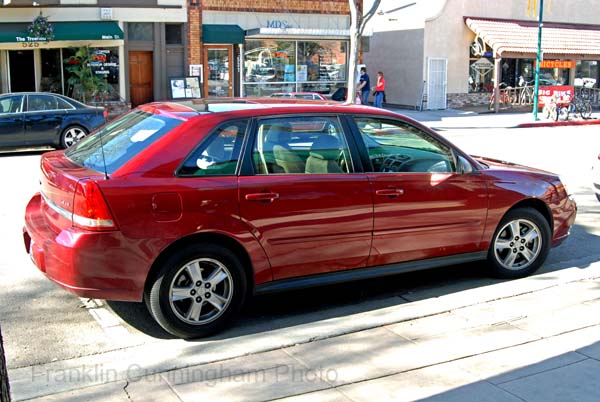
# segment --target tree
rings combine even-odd
[[[348,89],[346,103],[354,103],[357,87],[356,72],[358,61],[358,53],[360,40],[368,21],[372,18],[380,4],[381,0],[374,0],[372,5],[368,12],[362,13],[359,4],[362,0],[349,0],[351,18],[350,31],[350,45],[349,64],[348,69],[349,73],[348,80]]]
[[[5,402],[10,402],[10,390],[9,386],[7,369],[6,364],[1,329],[0,332],[0,401]]]

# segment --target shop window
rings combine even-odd
[[[598,87],[598,79],[600,78],[598,66],[598,62],[595,60],[578,60],[576,66],[576,70],[575,74],[574,85],[580,87],[588,87],[586,88]]]
[[[153,23],[140,23],[132,22],[127,24],[128,30],[128,39],[131,41],[154,41],[153,30]]]
[[[40,88],[42,92],[63,93],[63,85],[61,75],[61,68],[62,64],[61,59],[61,53],[60,49],[40,49],[42,66],[41,73]]]
[[[297,81],[345,81],[346,77],[346,62],[347,58],[345,42],[329,41],[320,41],[316,42],[298,42],[298,71],[306,71],[306,74],[302,74]]]
[[[469,65],[469,78],[468,82],[469,92],[491,92],[494,86],[493,82],[494,70],[494,60],[486,57],[481,57],[476,59],[471,59]]]
[[[295,60],[296,50],[294,41],[287,41],[264,40],[262,41],[247,41],[244,62],[244,78],[246,82],[296,82]]]
[[[182,36],[182,24],[165,24],[165,40],[167,45],[180,45],[183,43]]]
[[[83,101],[85,95],[85,101],[116,101],[120,100],[119,87],[119,70],[120,68],[118,47],[100,47],[98,48],[88,48],[88,64],[94,76],[84,75],[89,82],[82,84],[75,78],[76,74],[69,71],[67,67],[78,65],[79,61],[72,58],[77,52],[78,48],[71,48],[63,49],[63,65],[65,81],[65,95]],[[82,94],[83,87],[94,87],[98,87],[86,94]]]

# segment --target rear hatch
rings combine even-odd
[[[106,179],[98,172],[77,165],[64,156],[62,151],[45,153],[41,159],[41,185],[42,203],[41,207],[48,226],[58,233],[67,228],[74,226],[89,230],[115,230],[116,226],[98,185],[97,181]]]

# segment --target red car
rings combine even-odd
[[[428,128],[415,121],[389,111],[354,105],[239,100],[235,103],[186,102],[146,104],[126,114],[67,150],[47,153],[41,157],[41,188],[25,209],[24,246],[38,268],[49,278],[78,296],[123,301],[145,301],[157,322],[170,333],[187,338],[207,335],[221,329],[238,310],[248,295],[368,278],[486,259],[492,274],[508,279],[529,275],[542,265],[550,249],[566,238],[576,215],[576,206],[556,174],[498,161],[470,157]]]
[[[270,97],[279,98],[297,99],[318,100],[329,100],[325,96],[319,93],[315,92],[277,92],[279,93],[274,93],[270,95]]]

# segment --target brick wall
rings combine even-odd
[[[276,13],[284,13],[288,12],[314,14],[349,14],[349,9],[348,0],[202,0],[202,7],[204,10],[225,11],[267,12]]]
[[[197,6],[188,6],[188,28],[187,32],[188,54],[188,59],[187,61],[188,65],[193,64],[202,64],[202,54],[201,50],[202,32],[202,23],[201,8]]]

